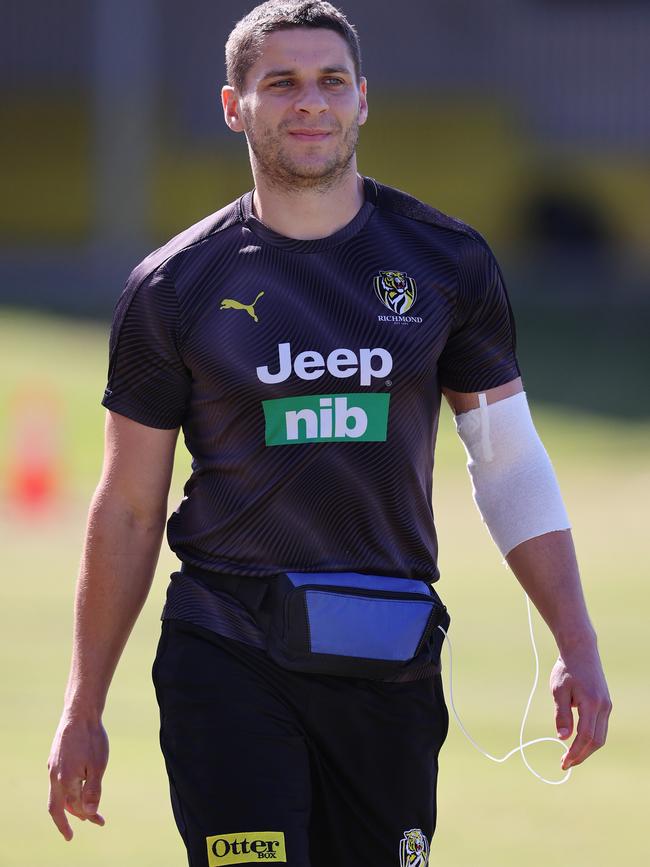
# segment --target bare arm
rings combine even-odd
[[[571,532],[565,530],[546,533],[521,543],[508,552],[506,559],[513,572],[551,630],[561,654],[551,673],[550,684],[555,703],[555,721],[559,736],[564,739],[571,736],[573,729],[572,707],[577,707],[579,716],[576,737],[563,761],[563,769],[580,763],[605,743],[611,703],[597,647],[596,634],[589,618],[582,588]],[[445,390],[445,396],[456,414],[479,407],[478,393],[466,394]],[[518,380],[485,392],[489,404],[522,391],[522,381]]]
[[[562,764],[563,769],[579,764],[604,745],[612,706],[597,647],[596,633],[589,619],[580,579],[571,532],[567,530],[545,534],[522,543],[509,552],[506,559],[522,586],[533,602],[554,635],[560,654],[551,674],[550,685],[555,703],[555,721],[558,734],[564,740],[573,733],[573,706],[578,709],[577,734]]]
[[[76,591],[72,658],[62,714],[49,757],[50,781],[49,812],[66,841],[72,839],[73,833],[64,811],[100,825],[105,822],[97,812],[101,791],[101,781],[108,759],[108,742],[101,720],[109,686],[127,640],[149,592],[162,541],[177,430],[159,430],[144,426],[116,413],[107,412],[104,465],[101,479],[90,506],[84,549]]]

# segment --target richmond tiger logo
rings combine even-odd
[[[373,281],[376,294],[381,303],[394,313],[401,316],[408,312],[414,305],[417,294],[416,282],[404,272],[388,270],[380,271]]]
[[[429,850],[428,842],[420,828],[416,828],[405,832],[399,846],[400,867],[427,867],[428,862]]]

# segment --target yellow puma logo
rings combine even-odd
[[[255,314],[254,307],[260,297],[264,295],[264,291],[261,291],[252,303],[248,305],[233,299],[222,299],[220,310],[229,309],[239,309],[246,310],[256,323],[259,317]]]

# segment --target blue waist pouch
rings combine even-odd
[[[429,662],[438,663],[444,636],[437,626],[449,627],[450,619],[447,610],[429,583],[423,580],[348,572],[334,573],[309,573],[287,572],[274,579],[269,590],[268,608],[270,619],[267,648],[270,656],[281,666],[298,671],[382,679],[400,674]]]

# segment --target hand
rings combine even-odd
[[[566,741],[573,732],[573,707],[578,708],[578,720],[576,736],[562,762],[562,770],[581,763],[604,744],[607,736],[608,720],[612,706],[603,670],[596,650],[578,648],[560,656],[551,673],[550,686],[555,703],[555,718],[558,737]]]
[[[66,841],[71,841],[73,832],[65,814],[65,810],[83,821],[87,820],[102,827],[106,821],[97,811],[101,795],[101,781],[108,762],[109,745],[107,735],[101,723],[75,718],[64,712],[54,737],[48,763],[50,782],[48,809],[52,819]]]

